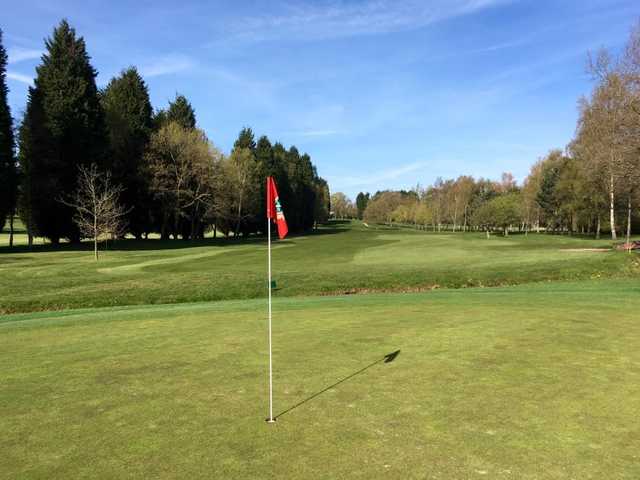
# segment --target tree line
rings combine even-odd
[[[84,40],[64,19],[45,42],[45,50],[29,92],[23,119],[15,130],[7,100],[6,70],[7,58],[0,33],[0,228],[9,220],[12,233],[14,216],[19,216],[25,225],[31,243],[34,236],[45,237],[55,244],[64,239],[75,242],[92,235],[90,208],[90,198],[97,198],[96,189],[111,189],[99,192],[108,199],[115,224],[99,229],[102,235],[120,237],[129,234],[141,239],[156,232],[163,238],[201,239],[209,229],[227,235],[246,235],[266,232],[265,177],[275,176],[290,231],[306,230],[327,219],[329,211],[329,186],[318,174],[309,155],[262,136],[257,139],[248,126],[241,130],[230,154],[223,154],[197,125],[195,110],[186,97],[178,94],[165,108],[153,111],[146,83],[134,66],[125,69],[101,90],[96,87],[97,72],[91,64]]]
[[[368,222],[412,224],[421,228],[431,228],[435,231],[500,230],[506,234],[511,230],[577,233],[591,234],[598,238],[606,231],[615,241],[622,231],[628,239],[633,230],[640,230],[640,90],[640,21],[633,29],[622,53],[615,55],[605,50],[589,56],[588,69],[595,81],[591,95],[578,100],[579,116],[574,137],[564,149],[554,149],[534,164],[521,186],[517,185],[512,175],[506,172],[499,181],[462,176],[447,180],[439,179],[427,188],[417,187],[410,191],[383,191],[372,194],[360,192],[354,203],[338,192],[334,196],[334,214],[361,218]]]

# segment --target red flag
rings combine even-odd
[[[273,177],[267,177],[267,218],[276,220],[279,238],[282,239],[287,235],[288,229],[276,187]]]

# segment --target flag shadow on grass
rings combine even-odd
[[[292,411],[337,386],[363,373],[372,367],[380,363],[390,363],[394,361],[400,353],[400,349],[387,354],[364,367],[358,370],[317,392],[294,405],[279,413],[274,418],[276,419]]]

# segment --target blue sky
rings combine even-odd
[[[640,19],[640,2],[607,0],[438,0],[194,1],[10,0],[4,5],[0,25],[10,57],[8,71],[11,104],[14,116],[21,118],[28,88],[43,47],[43,40],[64,16],[85,39],[101,86],[129,64],[137,66],[148,83],[154,108],[162,107],[179,92],[187,96],[195,107],[199,124],[218,147],[228,152],[240,128],[247,125],[257,133],[308,152],[332,189],[355,197],[356,192],[430,184],[437,176],[454,177],[463,174],[496,178],[505,170],[522,180],[533,162],[553,147],[565,147],[575,129],[577,98],[589,92],[592,84],[585,72],[586,53],[602,46],[620,50],[632,25]]]

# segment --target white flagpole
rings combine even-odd
[[[267,421],[269,423],[273,423],[276,421],[273,417],[273,394],[272,371],[272,294],[271,271],[271,219],[267,217],[268,247],[268,315],[269,359],[269,417]]]

